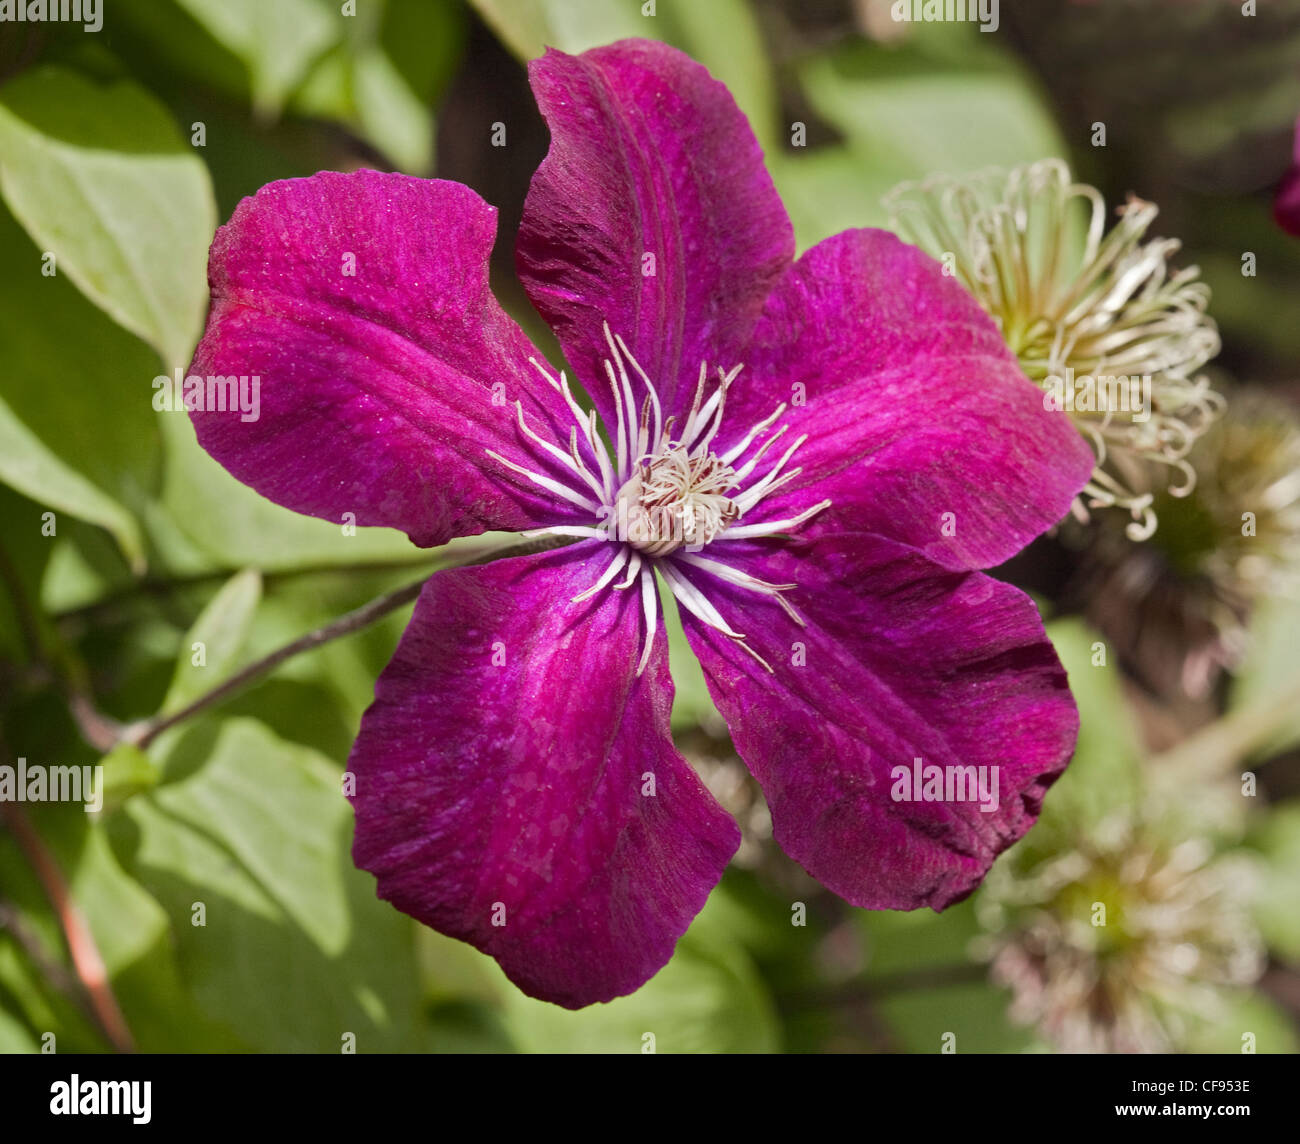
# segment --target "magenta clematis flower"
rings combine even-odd
[[[356,776],[354,857],[398,909],[493,956],[524,992],[573,1008],[634,991],[665,963],[737,848],[740,833],[674,747],[668,727],[672,694],[655,577],[673,593],[719,709],[771,805],[775,836],[787,853],[838,895],[863,908],[944,907],[972,891],[998,853],[1027,831],[1076,741],[1077,711],[1031,601],[985,574],[1063,516],[1093,469],[1091,453],[1065,416],[1047,410],[982,309],[928,257],[880,230],[845,231],[795,259],[792,230],[749,127],[725,88],[685,55],[655,42],[627,41],[574,56],[552,51],[529,69],[553,142],[529,190],[517,251],[520,278],[596,408],[590,412],[491,296],[487,271],[496,213],[466,186],[365,171],[275,182],[242,202],[211,248],[212,311],[192,372],[262,377],[261,419],[194,411],[201,444],[241,481],[299,512],[403,529],[418,546],[493,529],[566,537],[565,547],[432,575],[364,718],[348,766]],[[997,766],[999,803],[893,798],[891,773],[917,758],[928,767]]]
[[[1273,208],[1274,218],[1277,224],[1290,235],[1300,237],[1300,118],[1297,118],[1293,147],[1292,164],[1285,174],[1275,191]]]

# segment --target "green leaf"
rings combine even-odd
[[[397,530],[361,527],[345,533],[343,521],[329,522],[299,514],[276,505],[230,475],[199,446],[188,417],[180,412],[161,415],[166,462],[162,505],[176,527],[219,566],[256,566],[268,571],[322,564],[343,564],[406,559],[416,562],[428,557]]]
[[[0,88],[0,194],[42,250],[55,254],[58,273],[67,273],[87,297],[127,329],[149,342],[169,365],[184,366],[200,332],[207,296],[205,272],[207,249],[215,227],[215,205],[205,167],[181,139],[164,109],[133,83],[121,82],[99,85],[63,68],[37,67]]]
[[[247,65],[254,107],[263,116],[278,113],[290,92],[302,81],[312,63],[342,35],[342,17],[332,20],[328,8],[311,0],[223,0],[175,0],[219,42]]]
[[[507,47],[523,60],[541,56],[547,46],[574,53],[627,37],[655,36],[655,26],[652,20],[641,16],[639,0],[471,0],[474,7]]]
[[[547,46],[574,54],[626,38],[648,38],[670,43],[692,56],[728,87],[765,147],[772,148],[775,132],[774,80],[758,23],[746,0],[656,0],[650,15],[643,0],[470,0],[475,8],[507,47],[523,61],[541,56]]]
[[[893,1050],[920,1053],[939,1053],[946,1033],[956,1034],[956,1052],[1017,1052],[1027,1049],[1033,1035],[1009,1023],[1006,1012],[1010,994],[986,981],[969,952],[972,941],[980,934],[973,904],[969,900],[939,912],[870,911],[855,915],[867,938],[869,962],[862,984],[885,1021]],[[906,986],[898,979],[926,971],[935,975],[930,981],[919,977]],[[970,980],[963,979],[967,967],[971,968]],[[870,994],[873,989],[882,990],[877,997]]]
[[[452,77],[464,36],[464,18],[460,9],[447,0],[388,0],[383,5],[360,8],[356,17],[346,20],[347,33],[342,43],[323,57],[294,95],[290,105],[294,113],[328,117],[347,125],[410,174],[427,174],[433,167],[434,135],[433,102]]]
[[[24,1024],[4,1008],[0,1008],[0,1055],[24,1053],[34,1053],[38,1051],[38,1043]]]
[[[261,574],[255,569],[245,569],[232,577],[213,597],[184,638],[173,681],[161,708],[162,712],[174,712],[219,684],[231,673],[260,601],[262,588]],[[197,656],[202,662],[194,663]]]
[[[317,753],[280,739],[253,719],[199,722],[161,747],[164,782],[152,792],[132,799],[112,823],[121,824],[132,871],[168,912],[175,933],[178,965],[200,1011],[253,1049],[277,1052],[339,1052],[345,1033],[355,1034],[358,1053],[421,1048],[417,1021],[419,989],[410,921],[376,898],[373,878],[355,868],[350,860],[351,813],[341,793],[339,772]]]
[[[1261,992],[1244,992],[1229,994],[1223,1011],[1213,1020],[1194,1028],[1184,1051],[1195,1054],[1242,1054],[1245,1035],[1252,1036],[1255,1053],[1280,1053],[1293,1054],[1300,1050],[1300,1040],[1286,1011]]]
[[[13,413],[9,406],[0,399],[0,480],[38,502],[82,520],[101,526],[111,533],[121,548],[124,555],[138,572],[144,569],[143,539],[134,518],[117,502],[55,456]]]
[[[819,148],[779,151],[768,156],[773,176],[789,210],[801,250],[851,226],[890,226],[880,200],[896,184],[940,172],[963,174],[993,166],[1007,167],[1065,153],[1065,147],[1033,83],[1013,59],[968,26],[945,26],[917,25],[903,47],[855,41],[829,55],[811,55],[799,71],[804,91],[815,112],[839,132],[844,142]]]
[[[103,768],[102,791],[103,813],[111,813],[134,795],[150,789],[159,781],[159,770],[143,751],[131,744],[122,744],[115,748],[100,761]]]
[[[1234,675],[1228,702],[1229,712],[1248,706],[1266,709],[1282,701],[1300,685],[1300,660],[1295,652],[1300,642],[1300,601],[1278,597],[1268,597],[1258,603],[1251,620],[1248,650],[1244,660]],[[1300,711],[1291,703],[1291,716],[1263,751],[1264,756],[1275,755],[1300,744]]]
[[[760,1053],[777,1051],[779,1036],[772,1004],[750,960],[743,950],[711,924],[713,898],[680,941],[671,962],[636,993],[575,1012],[529,998],[505,982],[504,1025],[520,1051],[539,1053],[640,1053],[649,1045],[645,1034],[653,1034],[655,1053]]]
[[[42,535],[42,509],[40,505],[10,489],[0,479],[0,521],[4,521],[4,532],[0,539],[0,563],[4,576],[4,588],[0,590],[0,661],[7,660],[14,664],[24,664],[41,657],[54,634],[49,621],[40,609],[40,590],[54,552],[54,540]],[[0,458],[8,455],[0,451]],[[8,705],[0,702],[0,709]]]
[[[1066,153],[1042,97],[1011,56],[993,48],[970,27],[927,28],[903,49],[858,41],[829,56],[813,56],[801,72],[806,94],[817,111],[841,131],[852,149],[868,164],[883,165],[913,180],[938,172],[962,174],[993,166],[1010,166]]]
[[[97,824],[88,826],[79,858],[69,877],[70,888],[94,935],[108,974],[113,977],[140,958],[164,933],[168,924],[167,916],[157,902],[123,870],[110,847],[104,826]]]
[[[1080,728],[1075,754],[1064,775],[1053,787],[1044,802],[1043,821],[1069,825],[1094,824],[1114,810],[1136,805],[1141,795],[1143,749],[1123,692],[1120,672],[1114,656],[1101,637],[1076,620],[1060,620],[1047,625],[1047,632],[1067,673],[1069,685],[1079,710]]]
[[[1251,840],[1262,854],[1261,881],[1255,900],[1255,918],[1270,948],[1300,967],[1300,836],[1300,805],[1291,804],[1272,810]]]

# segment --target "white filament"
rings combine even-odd
[[[645,672],[658,629],[656,571],[683,609],[737,643],[769,672],[772,667],[747,644],[745,635],[734,630],[684,569],[695,568],[731,585],[773,600],[800,626],[805,622],[782,595],[796,586],[763,581],[698,552],[714,541],[773,537],[797,527],[831,505],[827,499],[787,519],[739,524],[765,499],[797,477],[802,469],[785,467],[807,438],[800,435],[765,475],[750,484],[748,479],[769,449],[787,432],[787,424],[772,429],[787,408],[785,403],[749,429],[738,444],[719,456],[711,448],[723,424],[727,391],[743,368],[718,369],[716,387],[706,396],[709,368],[702,362],[689,411],[678,432],[671,417],[665,422],[657,389],[621,337],[603,325],[610,357],[603,363],[614,401],[613,456],[599,437],[596,413],[584,411],[574,398],[564,373],[554,376],[534,358],[529,362],[563,399],[575,423],[565,449],[531,429],[521,401],[515,403],[522,444],[580,482],[583,491],[486,449],[488,455],[543,489],[592,514],[595,524],[557,526],[529,531],[524,536],[548,535],[604,539],[619,544],[619,550],[594,584],[571,600],[577,604],[609,588],[622,591],[639,582],[646,633],[636,674]],[[634,378],[645,392],[638,411]]]

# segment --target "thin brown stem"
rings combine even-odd
[[[237,568],[223,568],[194,574],[139,579],[88,603],[52,613],[59,623],[82,622],[97,622],[118,607],[144,597],[166,596],[182,590],[220,584],[243,569]],[[381,573],[437,566],[437,558],[431,553],[422,558],[341,564],[317,564],[278,571],[262,571],[263,582],[266,586],[306,577],[331,573]]]
[[[156,716],[124,728],[120,740],[145,748],[166,730],[219,703],[295,656],[362,629],[417,598],[429,577],[425,577],[377,598],[322,627],[306,634],[242,669],[225,681],[175,712]],[[548,537],[531,542],[492,549],[445,566],[449,568],[470,566],[508,557],[531,554],[573,543],[568,537]]]
[[[1269,744],[1295,717],[1296,708],[1300,705],[1300,676],[1283,690],[1237,708],[1150,760],[1155,773],[1176,774],[1180,781],[1221,776]]]
[[[133,1051],[134,1041],[109,983],[107,969],[85,918],[73,900],[68,885],[53,856],[28,818],[15,802],[0,802],[0,818],[13,835],[27,860],[36,873],[62,929],[75,972],[96,1020],[112,1047],[123,1052]]]
[[[97,1016],[78,978],[61,963],[48,953],[40,937],[26,921],[16,906],[7,900],[0,899],[0,930],[7,931],[21,950],[42,976],[76,1005],[93,1021],[97,1023]]]

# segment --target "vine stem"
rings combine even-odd
[[[1215,721],[1152,759],[1151,767],[1158,772],[1170,773],[1176,771],[1181,780],[1196,777],[1210,778],[1221,775],[1255,752],[1265,747],[1291,721],[1300,705],[1300,676],[1296,676],[1283,689],[1275,694],[1246,704]]]
[[[134,1042],[128,1026],[111,988],[106,966],[84,916],[73,900],[67,883],[55,859],[28,818],[14,802],[0,802],[0,816],[34,870],[53,908],[63,932],[77,978],[88,999],[91,1011],[111,1045],[120,1052],[133,1052]]]
[[[430,577],[426,577],[381,596],[325,625],[296,639],[249,665],[180,709],[123,727],[117,741],[146,749],[163,732],[227,698],[295,656],[362,629],[417,598]],[[573,543],[569,537],[545,537],[534,541],[497,547],[445,565],[438,570],[471,566],[509,557],[529,555]]]

